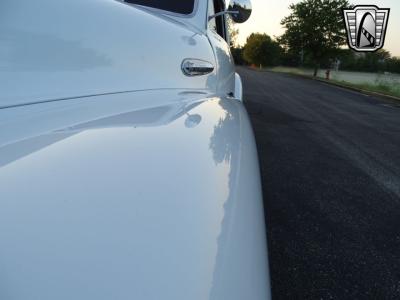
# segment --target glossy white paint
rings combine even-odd
[[[196,58],[215,63],[215,58],[207,37],[203,32],[184,22],[185,18],[180,22],[166,16],[159,15],[111,0],[72,0],[61,3],[51,0],[23,1],[4,0],[0,1],[0,85],[1,89],[0,100],[0,107],[51,99],[150,89],[171,88],[199,89],[216,91],[216,73],[190,79],[181,72],[182,61],[186,58]]]
[[[237,73],[235,73],[235,98],[241,101],[243,101],[243,92],[242,81],[240,75]]]
[[[246,112],[240,102],[215,98],[200,99],[195,95],[158,92],[153,93],[143,92],[33,105],[0,111],[1,127],[0,168],[0,266],[0,299],[241,299],[268,299],[269,293],[264,220],[256,149]],[[152,99],[157,99],[168,104],[147,107]],[[17,129],[16,139],[9,132]],[[141,104],[138,110],[136,102]]]
[[[230,48],[227,41],[211,28],[211,21],[207,25],[207,35],[213,48],[216,59],[217,81],[217,89],[221,94],[222,96],[233,95],[235,90],[235,74],[234,61],[230,51]],[[210,13],[215,13],[214,9],[207,9],[207,20],[211,17]],[[203,0],[210,5],[211,0]],[[229,42],[229,37],[227,39]]]
[[[210,35],[206,23],[207,1],[199,0],[196,14],[187,18],[162,15],[111,0],[69,0],[62,5],[52,0],[5,0],[0,3],[0,187],[0,299],[61,299],[211,299],[270,299],[269,275],[262,199],[256,149],[250,124],[243,103],[225,95],[241,96],[241,81],[235,73],[226,41]],[[208,75],[189,77],[182,74],[181,65],[185,58],[204,60],[215,64],[215,70]]]
[[[176,19],[178,22],[182,22],[183,19],[185,23],[195,27],[199,30],[203,32],[205,32],[207,28],[207,21],[204,17],[207,11],[207,1],[201,0],[195,0],[195,7],[194,12],[190,15],[182,15],[155,9],[151,8],[145,8],[148,10],[153,11],[159,14],[163,14],[172,18]],[[124,0],[115,0],[117,1],[124,2]]]
[[[208,30],[208,36],[213,47],[216,60],[217,82],[217,90],[224,96],[230,95],[234,94],[235,86],[235,71],[233,58],[230,52],[229,47],[225,40],[215,32],[212,30]]]

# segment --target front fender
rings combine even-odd
[[[0,299],[147,299],[269,299],[270,294],[266,239],[257,154],[252,131],[247,114],[241,102],[228,99],[209,97],[188,100],[184,93],[169,92],[131,93],[80,100],[71,100],[10,109],[0,112],[13,131],[5,130],[0,137],[0,229],[0,278]],[[137,103],[146,103],[161,96],[163,104],[168,97],[176,99],[167,104],[137,108]]]

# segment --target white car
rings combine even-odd
[[[250,16],[251,8],[249,1],[234,0],[226,12],[224,0],[148,1],[80,0],[1,0],[0,8],[0,300],[138,299],[169,300],[262,300],[270,298],[270,289],[265,226],[257,153],[250,123],[242,102],[242,87],[229,50],[226,18],[229,13],[235,21],[243,22]]]

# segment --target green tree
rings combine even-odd
[[[388,67],[387,68],[388,71],[394,73],[400,73],[400,58],[398,57],[391,57],[387,62]]]
[[[364,67],[364,71],[373,72],[382,72],[386,71],[386,66],[387,62],[391,57],[391,53],[383,49],[381,49],[376,52],[374,52],[366,53],[363,60]]]
[[[278,42],[274,41],[271,37],[265,34],[256,33],[252,33],[247,39],[243,50],[243,54],[244,58],[248,63],[253,64],[259,66],[274,66],[279,64],[282,50]]]
[[[245,63],[243,56],[243,48],[237,47],[231,47],[231,51],[234,61],[236,65],[244,65]]]
[[[354,51],[346,49],[341,49],[337,57],[341,62],[341,69],[346,70],[368,72],[395,72],[396,68],[396,59],[391,57],[391,53],[384,49],[381,49],[376,52],[366,53],[355,53]]]
[[[281,24],[286,30],[279,40],[286,50],[290,49],[291,52],[304,53],[308,55],[312,61],[314,66],[314,76],[316,76],[321,63],[328,58],[335,55],[342,45],[346,44],[346,34],[342,14],[342,8],[349,7],[348,0],[303,0],[302,2],[290,5],[291,14],[282,20]]]
[[[228,30],[230,39],[230,46],[232,47],[236,47],[237,45],[237,39],[239,34],[239,30],[235,27],[234,22],[230,19],[232,18],[228,18],[227,25]]]

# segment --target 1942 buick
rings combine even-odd
[[[0,300],[124,299],[257,300],[270,299],[270,291],[265,226],[257,156],[252,130],[242,102],[242,87],[240,78],[235,72],[226,24],[227,15],[239,23],[248,19],[252,8],[247,0],[236,0],[225,10],[224,0],[148,1],[80,0],[59,1],[49,0],[1,0],[0,8]]]

